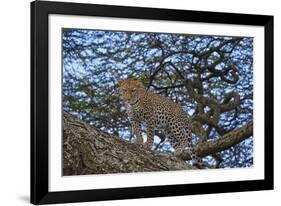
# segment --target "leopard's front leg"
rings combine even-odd
[[[151,149],[153,145],[154,139],[154,131],[155,133],[154,128],[155,130],[154,125],[154,123],[152,113],[148,113],[148,115],[146,117],[147,134],[147,140],[144,146],[149,149]]]
[[[138,144],[143,144],[143,138],[141,132],[141,124],[139,122],[133,121],[132,120],[132,124],[131,122],[133,130],[136,136],[135,143]]]

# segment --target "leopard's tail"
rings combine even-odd
[[[199,168],[201,168],[199,169],[205,168],[204,165],[203,161],[202,160],[197,154],[193,146],[190,147],[191,143],[188,143],[189,145],[188,149],[187,147],[188,151],[188,152],[192,160],[194,165]]]

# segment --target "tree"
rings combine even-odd
[[[64,153],[63,175],[70,175],[95,174],[118,173],[140,172],[157,171],[163,171],[197,169],[196,167],[190,166],[182,159],[176,158],[172,156],[163,156],[143,147],[121,139],[119,137],[105,133],[94,127],[65,112],[63,114],[63,141]],[[204,144],[198,144],[196,148],[198,155],[203,156],[224,150],[225,149],[240,142],[251,135],[253,124],[251,123],[241,128],[237,129],[226,135],[220,139]],[[190,159],[188,153],[185,153],[185,158]]]
[[[97,31],[93,30],[64,29],[63,34],[63,104],[64,110],[76,116],[97,129],[131,142],[134,137],[124,109],[123,101],[119,98],[117,80],[121,78],[133,78],[142,79],[146,84],[148,89],[160,94],[165,95],[182,105],[192,121],[193,138],[198,152],[208,163],[217,167],[247,167],[253,165],[253,138],[252,134],[253,104],[253,73],[252,69],[253,61],[253,39],[246,37],[230,37],[178,34]],[[169,152],[173,151],[169,143],[159,132],[158,138],[155,142],[155,150],[161,152]],[[187,154],[186,160],[190,159]],[[220,146],[215,144],[219,142]]]

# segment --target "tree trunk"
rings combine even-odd
[[[182,170],[195,169],[197,168],[189,165],[182,159],[176,158],[171,155],[162,155],[153,151],[148,150],[139,145],[133,144],[121,139],[116,136],[108,134],[92,126],[65,112],[63,112],[63,175],[103,174],[110,173],[126,173],[137,172],[160,171]],[[196,150],[200,156],[205,156],[220,151],[224,150],[240,142],[248,137],[252,135],[252,123],[249,124],[241,128],[235,130],[227,134],[218,140],[207,142],[202,145],[199,144],[196,148]],[[185,159],[189,159],[189,155],[186,153],[184,157]]]

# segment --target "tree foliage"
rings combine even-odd
[[[125,140],[132,141],[133,135],[125,110],[123,103],[118,93],[117,80],[131,78],[143,80],[147,88],[155,92],[169,97],[182,106],[192,120],[192,127],[194,138],[194,144],[203,145],[212,141],[217,140],[239,128],[252,125],[253,115],[253,38],[180,34],[173,34],[134,32],[100,31],[93,30],[63,29],[63,106],[65,111],[77,116],[84,121],[108,133],[116,135]],[[218,167],[247,167],[253,165],[253,139],[251,131],[246,138],[220,151],[215,152],[204,157],[205,161]],[[155,143],[155,150],[168,152],[173,150],[168,142],[158,133],[159,138]]]

